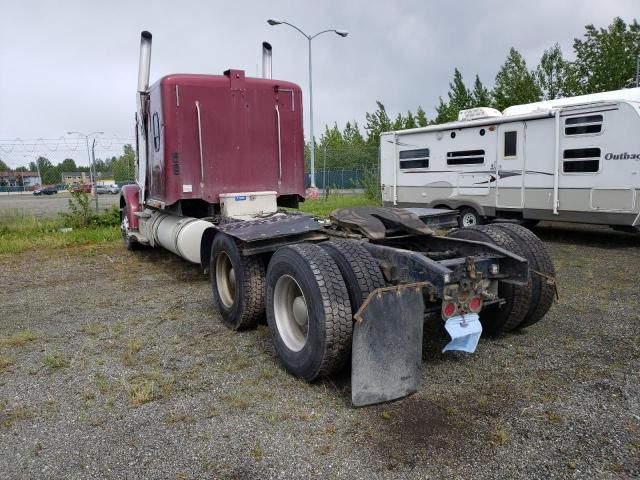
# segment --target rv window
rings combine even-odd
[[[504,157],[513,157],[517,156],[517,131],[509,131],[504,133]]]
[[[580,149],[572,149],[564,150],[563,155],[564,160],[563,165],[563,173],[595,173],[599,171],[599,161],[601,153],[600,148],[582,148]]]
[[[465,151],[447,152],[447,165],[458,165],[479,164],[483,164],[484,160],[485,150],[469,150]]]
[[[429,168],[429,158],[430,152],[428,148],[422,148],[424,149],[407,150],[399,152],[400,163],[400,169],[406,169]]]
[[[154,149],[156,152],[160,150],[160,134],[159,117],[157,112],[156,111],[153,115],[153,123],[152,121],[153,135]]]
[[[598,133],[602,131],[603,115],[587,115],[583,116],[566,118],[565,123],[565,135],[581,135]]]

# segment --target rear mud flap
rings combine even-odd
[[[420,381],[421,373],[424,314],[424,305],[422,291],[423,283],[376,289],[371,293],[355,316],[352,350],[352,402],[354,406],[364,406],[397,399],[416,392]]]

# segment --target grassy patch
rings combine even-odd
[[[17,346],[21,346],[36,339],[36,335],[32,331],[28,330],[23,330],[8,336],[0,336],[0,346],[10,346],[14,347]]]
[[[1,355],[0,356],[0,373],[3,372],[12,370],[13,365],[14,366],[15,362],[13,358],[7,356]]]
[[[363,195],[332,195],[326,199],[312,200],[308,200],[300,204],[299,211],[321,217],[328,217],[333,210],[340,208],[345,208],[364,205],[375,205],[375,202]]]
[[[175,381],[172,376],[165,375],[160,372],[154,371],[144,373],[130,377],[125,387],[130,403],[135,406],[138,406],[160,398],[165,398],[171,395]]]
[[[69,228],[64,219],[49,218],[45,219],[14,212],[0,215],[0,255],[9,255],[36,249],[43,250],[59,249],[64,247],[117,241],[121,238],[118,226],[104,225],[95,225],[84,228],[74,228],[69,231],[64,229]]]
[[[60,352],[56,351],[52,351],[45,354],[43,361],[44,365],[53,370],[57,369],[61,369],[69,366],[69,362],[65,356]]]

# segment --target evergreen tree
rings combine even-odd
[[[392,125],[392,129],[395,130],[401,130],[404,128],[405,120],[401,113],[398,113]]]
[[[533,74],[528,71],[526,63],[524,59],[516,49],[512,47],[505,62],[501,67],[496,77],[495,86],[493,92],[494,105],[497,109],[502,110],[513,105],[524,104],[539,101],[542,93],[536,83]]]
[[[416,114],[416,118],[417,124],[420,127],[424,127],[428,125],[429,123],[425,112],[421,106],[418,106]]]
[[[439,100],[439,104],[436,108],[437,115],[435,123],[443,123],[457,120],[458,116],[460,110],[471,108],[474,104],[472,93],[465,85],[461,74],[459,70],[455,67],[453,82],[449,83],[448,102],[444,102],[440,96]]]
[[[416,119],[416,118],[410,110],[406,112],[408,113],[404,119],[404,127],[405,129],[416,128],[418,125]]]
[[[0,160],[0,172],[8,172],[11,170],[7,164],[1,159]]]
[[[365,112],[366,123],[365,129],[367,133],[367,144],[370,146],[379,146],[380,138],[380,133],[393,130],[392,125],[384,106],[380,101],[376,101],[377,109],[374,113]]]
[[[584,39],[574,39],[574,50],[577,58],[574,63],[579,84],[580,93],[594,93],[619,89],[626,87],[635,86],[636,66],[637,59],[640,54],[640,26],[635,18],[629,26],[621,18],[616,17],[608,27],[597,29],[592,25],[587,25]]]
[[[483,84],[480,80],[478,75],[476,75],[474,83],[474,87],[471,93],[473,107],[486,107],[491,106],[492,102],[491,98],[491,94],[487,88]]]

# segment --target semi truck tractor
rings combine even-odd
[[[271,45],[263,43],[263,78],[248,78],[243,70],[229,69],[221,75],[170,74],[149,85],[152,35],[145,31],[141,35],[136,122],[136,183],[122,187],[120,199],[122,236],[128,249],[162,247],[199,266],[210,276],[213,306],[224,326],[236,330],[252,329],[266,319],[278,358],[289,373],[310,381],[350,368],[352,404],[359,406],[393,400],[417,391],[421,376],[424,320],[438,322],[451,338],[444,350],[475,351],[481,333],[493,334],[531,326],[545,316],[554,299],[554,267],[541,241],[532,232],[513,224],[476,226],[436,235],[438,229],[457,223],[455,212],[443,210],[387,208],[366,206],[335,210],[327,220],[299,213],[295,208],[305,200],[302,89],[294,83],[271,78]]]

